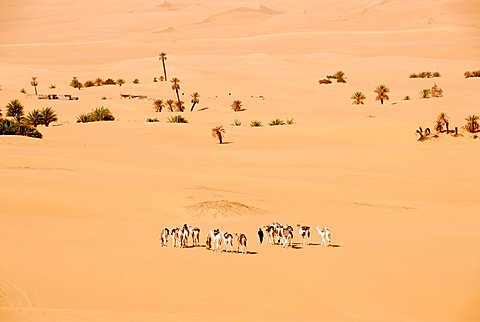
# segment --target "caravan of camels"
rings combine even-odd
[[[217,228],[209,231],[206,235],[205,249],[215,251],[213,252],[240,253],[247,254],[247,238],[245,234],[224,232]],[[181,228],[175,227],[169,229],[165,227],[160,234],[160,238],[162,247],[167,247],[169,236],[171,239],[171,243],[173,247],[184,248],[189,247],[202,247],[200,244],[200,228],[184,224]],[[271,245],[279,245],[285,248],[294,247],[293,238],[294,240],[294,228],[289,225],[282,225],[278,223],[274,223],[261,227],[258,231],[259,242]],[[311,245],[310,242],[311,231],[310,226],[306,226],[297,224],[298,234],[300,236],[302,245]],[[321,228],[317,226],[316,230],[321,238],[321,246],[329,247],[331,244],[331,232],[327,227]],[[234,241],[237,246],[237,251],[234,250]],[[191,246],[189,244],[190,236],[192,241]]]

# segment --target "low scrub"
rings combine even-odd
[[[428,78],[441,77],[441,74],[438,72],[423,71],[418,73],[413,73],[409,75],[409,78]]]
[[[465,78],[478,77],[480,77],[480,70],[475,70],[477,71],[466,71],[464,74]]]
[[[285,125],[285,121],[282,120],[277,118],[277,119],[272,120],[269,122],[269,126],[274,126]]]
[[[256,120],[252,120],[250,123],[250,126],[253,127],[262,127],[263,125],[261,121]]]
[[[188,122],[183,116],[179,115],[176,115],[172,116],[167,119],[167,123],[188,123]]]
[[[147,120],[145,121],[150,122],[159,122],[159,119],[157,118],[147,118]]]
[[[115,120],[115,118],[109,109],[102,106],[103,107],[96,108],[89,113],[86,114],[84,113],[77,116],[77,123],[84,123],[100,121],[111,121]]]
[[[235,126],[241,126],[242,125],[242,121],[238,120],[239,119],[234,119],[234,121],[232,125]]]

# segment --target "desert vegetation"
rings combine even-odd
[[[0,135],[19,135],[37,138],[42,138],[42,134],[35,128],[39,125],[44,125],[47,127],[52,122],[57,121],[57,117],[53,109],[49,107],[39,110],[31,110],[25,117],[24,111],[24,107],[20,101],[16,99],[10,101],[6,106],[6,118],[3,118],[0,109]]]
[[[147,120],[145,121],[150,122],[159,122],[159,119],[157,118],[147,118]]]
[[[246,109],[244,109],[242,101],[238,100],[234,100],[232,104],[231,105],[232,110],[235,112],[243,111]]]
[[[188,123],[188,119],[187,121],[182,115],[176,115],[172,116],[167,119],[167,123]]]
[[[420,127],[415,131],[419,136],[418,141],[423,141],[427,140],[431,138],[438,138],[440,134],[449,134],[455,137],[463,136],[459,131],[459,127],[454,127],[454,130],[450,130],[450,118],[446,113],[442,112],[437,117],[434,123],[434,129],[437,133],[432,134],[429,128],[424,129]],[[465,130],[470,133],[474,134],[480,131],[480,117],[474,114],[472,115],[468,115],[464,120],[467,122],[461,127]],[[473,137],[474,138],[478,137],[475,134]]]
[[[262,127],[263,125],[261,121],[257,120],[253,120],[250,122],[250,126],[253,127]]]
[[[465,78],[478,77],[480,77],[480,70],[475,70],[477,71],[468,71],[464,72],[464,74]]]
[[[79,89],[83,88],[83,84],[79,81],[77,77],[73,77],[70,83],[70,86],[76,89],[77,89],[81,90]]]
[[[166,80],[168,79],[167,76],[165,61],[167,60],[167,54],[163,52],[159,54],[159,60],[163,61],[162,62],[164,74],[164,76],[160,78],[160,81]]]
[[[359,91],[355,92],[354,92],[351,98],[353,100],[352,104],[361,105],[359,104],[363,105],[364,104],[363,100],[367,99],[366,98],[365,94]]]
[[[163,100],[159,99],[155,99],[153,103],[154,104],[154,108],[155,112],[162,112],[163,106],[164,108],[164,104]]]
[[[285,125],[285,121],[282,120],[278,118],[272,120],[268,123],[270,127],[271,126]]]
[[[48,127],[50,123],[58,121],[58,118],[54,110],[50,107],[46,107],[40,110],[38,109],[35,109],[29,112],[26,116],[24,120],[25,123],[34,127],[36,127],[39,125],[45,125],[45,127]]]
[[[225,132],[225,128],[224,130],[223,126],[215,126],[217,127],[212,128],[211,132],[213,137],[219,140],[219,144],[222,144],[223,142],[223,135]]]
[[[343,71],[340,70],[335,73],[336,74],[331,75],[327,75],[326,78],[319,80],[319,84],[331,84],[333,79],[337,81],[337,83],[346,83],[346,79],[345,74]]]
[[[437,84],[433,84],[435,85],[432,88],[428,89],[423,89],[420,93],[421,98],[425,98],[424,99],[432,97],[436,98],[438,97],[442,97],[443,95],[443,91]]]
[[[234,126],[240,126],[242,125],[242,121],[237,119],[234,119],[234,122],[231,124]]]
[[[102,106],[92,110],[91,112],[85,114],[80,114],[77,118],[77,123],[84,123],[102,121],[111,121],[115,120],[115,118],[112,113],[109,109]]]
[[[382,84],[382,85],[377,86],[377,88],[373,91],[377,94],[376,99],[376,100],[380,100],[380,101],[383,106],[384,101],[389,99],[388,92],[389,94],[390,90],[387,86]]]
[[[37,78],[38,77],[32,77],[31,80],[31,86],[33,86],[35,91],[35,95],[38,95],[37,90],[38,83]]]
[[[413,73],[409,75],[409,78],[430,78],[441,77],[441,74],[438,72],[423,71],[418,73]]]
[[[134,84],[139,84],[140,82],[138,78],[136,78],[131,82]]]
[[[170,112],[173,112],[174,111],[174,107],[175,101],[171,99],[168,99],[166,102],[166,104]]]
[[[55,84],[51,84],[49,87],[49,89],[56,89],[56,85]]]
[[[192,106],[190,111],[193,111],[195,106],[195,105],[199,103],[199,98],[200,96],[198,92],[195,92],[191,94],[192,100],[191,99]]]
[[[171,81],[172,85],[171,87],[175,92],[177,97],[177,101],[180,102],[179,92],[180,88],[180,79],[177,78],[177,77],[173,77]]]

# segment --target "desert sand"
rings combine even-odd
[[[52,106],[60,119],[49,127],[39,126],[43,140],[14,136],[0,136],[0,322],[276,321],[480,321],[480,140],[463,131],[464,137],[445,136],[419,143],[415,131],[418,126],[430,126],[441,111],[449,115],[452,126],[462,127],[468,114],[479,114],[480,78],[464,79],[463,72],[480,68],[480,5],[476,0],[232,1],[106,1],[33,1],[1,0],[0,5],[0,107],[3,113],[9,100],[18,98],[28,110]],[[188,223],[200,227],[203,245],[206,232],[213,228],[246,233],[250,255],[216,254],[201,248],[160,248],[160,229]],[[258,244],[256,229],[273,221],[331,228],[334,247],[319,247],[320,237],[313,232],[310,246],[291,249]],[[151,98],[175,99],[170,82],[152,82],[164,73],[157,54],[165,51],[168,78],[179,77],[188,109],[192,91],[201,93],[196,111],[183,113],[189,124],[167,124],[171,112],[155,113]],[[109,107],[117,119],[113,122],[76,123],[76,116],[99,106]],[[74,89],[68,86],[74,75],[82,81],[98,78],[125,78],[126,85]],[[79,101],[38,101],[30,84],[31,76],[38,76],[38,92],[78,95]],[[318,85],[318,80],[339,70],[346,72],[347,84]],[[420,99],[419,91],[436,83],[445,90],[442,98]],[[381,106],[372,90],[381,83],[390,87],[390,100]],[[443,77],[432,79],[409,79],[408,74],[425,70],[439,71]],[[219,145],[211,136],[211,127],[224,125],[226,144]],[[294,118],[296,124],[272,127],[266,125],[273,118]],[[352,105],[351,94],[358,90],[366,94],[365,106]],[[234,99],[242,101],[247,111],[235,113],[229,107]],[[120,94],[144,94],[150,99],[121,99]],[[254,118],[266,126],[254,129],[248,125]],[[160,123],[146,123],[148,117],[159,117]],[[242,127],[232,127],[234,119],[242,120]]]

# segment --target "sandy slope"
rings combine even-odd
[[[452,126],[462,126],[465,115],[478,113],[479,79],[463,79],[463,71],[480,68],[479,4],[472,0],[420,1],[269,1],[256,2],[240,1],[47,1],[39,2],[5,0],[0,2],[0,100],[3,113],[8,100],[19,97],[28,110],[49,105],[57,111],[60,121],[54,126],[41,129],[44,140],[0,136],[0,321],[97,321],[320,321],[478,321],[480,297],[479,141],[467,134],[459,139],[445,136],[424,143],[416,142],[415,127],[429,125],[441,110],[450,115]],[[201,249],[161,249],[157,238],[162,227],[186,223],[199,226],[204,232],[214,227],[248,233],[250,255],[214,254]],[[287,250],[257,244],[256,228],[272,221],[330,226],[336,247],[319,248],[319,237],[314,233],[312,246]],[[169,84],[151,82],[163,73],[156,55],[161,51],[168,52],[168,77],[179,76],[187,107],[192,91],[201,93],[199,111],[184,113],[190,124],[167,124],[168,113],[154,114],[151,98],[174,98]],[[30,94],[29,77],[39,76],[39,91],[78,94],[80,101],[43,101],[18,93],[23,86]],[[113,123],[75,124],[76,115],[101,105],[110,108],[118,119]],[[127,79],[127,85],[74,90],[67,86],[73,75],[82,80],[111,77]],[[251,119],[267,122],[275,117],[296,119],[293,126],[249,128]],[[340,69],[346,72],[348,83],[319,86],[317,80]],[[391,101],[383,106],[374,101],[373,88],[383,82],[391,88]],[[421,100],[417,93],[436,82],[445,90],[444,98]],[[210,135],[211,127],[224,124],[229,144],[217,145]],[[410,73],[424,70],[440,71],[444,77],[436,79],[407,79]],[[354,107],[348,97],[358,89],[367,94],[366,106]],[[248,110],[235,114],[228,109],[233,99],[241,99]],[[148,100],[121,100],[121,93],[148,95]],[[146,117],[159,117],[160,123],[145,123]],[[244,123],[241,127],[230,126],[235,117]],[[211,210],[217,204],[222,216]],[[413,100],[401,101],[406,94]],[[139,77],[140,85],[130,83]]]

